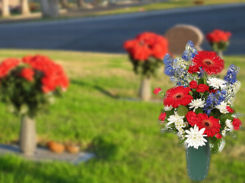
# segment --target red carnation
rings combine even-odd
[[[219,57],[215,52],[209,51],[199,51],[197,55],[193,58],[193,62],[196,67],[200,67],[206,72],[210,75],[211,74],[217,74],[221,72],[223,70],[224,66],[224,60]]]
[[[207,40],[211,43],[227,42],[228,42],[231,35],[231,33],[230,32],[226,32],[222,30],[217,29],[212,32],[207,34],[206,36]]]
[[[34,71],[30,68],[25,68],[21,70],[20,76],[24,78],[29,81],[33,81]]]
[[[239,130],[241,125],[242,124],[240,119],[236,118],[234,118],[232,123],[234,128],[234,130]]]
[[[162,89],[160,88],[155,88],[153,91],[154,94],[157,95],[159,94],[160,91],[161,93]]]
[[[196,91],[199,92],[203,93],[207,91],[209,91],[209,86],[205,84],[199,84]]]
[[[37,55],[35,56],[27,56],[22,59],[24,63],[28,64],[34,69],[39,71],[43,73],[43,77],[41,81],[42,83],[42,89],[44,93],[52,92],[58,88],[60,88],[65,91],[69,84],[69,81],[63,70],[63,68],[59,65],[55,63],[49,58],[45,56]]]
[[[191,111],[190,111],[186,114],[186,118],[188,122],[191,126],[193,126],[197,124],[199,120],[198,116],[195,112]]]
[[[234,110],[229,106],[226,107],[226,108],[229,113],[234,113]]]
[[[214,136],[218,139],[221,139],[222,137],[223,136],[219,133],[218,133]]]
[[[189,96],[190,88],[181,86],[177,86],[179,87],[170,88],[172,89],[167,90],[164,100],[164,105],[166,106],[170,106],[170,105],[175,108],[176,108],[180,105],[184,105],[185,106],[189,104],[193,98],[190,94]]]
[[[221,127],[219,123],[219,119],[217,119],[212,116],[208,117],[208,115],[206,114],[200,113],[198,114],[199,120],[197,124],[197,125],[199,128],[200,129],[205,128],[204,134],[207,134],[208,137],[212,137],[218,133],[220,132],[220,127]]]
[[[0,79],[8,75],[9,72],[20,64],[20,60],[13,58],[8,58],[1,62],[0,67]]]
[[[200,66],[194,65],[193,66],[189,66],[188,72],[192,74],[198,72],[200,70],[199,67]]]
[[[198,85],[198,83],[194,80],[192,80],[189,84],[190,88],[192,89],[196,89]]]
[[[154,33],[148,32],[144,32],[144,33],[137,35],[136,39],[127,41],[124,43],[124,47],[125,49],[134,60],[140,61],[144,61],[148,60],[149,57],[153,57],[157,59],[163,59],[164,55],[168,52],[168,41],[162,36],[158,35]]]
[[[163,122],[165,120],[166,116],[166,112],[162,113],[161,111],[161,115],[160,113],[158,120],[159,118],[159,121]]]

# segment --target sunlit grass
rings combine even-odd
[[[45,113],[37,117],[37,130],[39,139],[43,141],[52,140],[63,142],[72,141],[80,144],[84,150],[90,143],[95,144],[95,150],[100,158],[76,166],[64,163],[37,163],[29,162],[15,156],[8,156],[0,157],[0,182],[7,183],[42,183],[113,183],[117,182],[124,183],[189,183],[185,166],[185,152],[183,146],[179,145],[177,137],[170,134],[164,135],[160,133],[157,119],[162,103],[142,102],[123,100],[127,98],[136,98],[139,81],[139,77],[134,75],[130,64],[126,55],[92,53],[28,50],[0,50],[0,60],[9,57],[20,57],[24,55],[38,53],[47,55],[64,66],[71,80],[71,86],[61,99],[57,99],[56,103]],[[245,139],[244,129],[237,133],[236,138],[228,138],[226,147],[222,153],[213,155],[209,175],[205,183],[220,183],[229,182],[244,183],[245,178],[244,137]],[[0,103],[0,143],[7,143],[18,139],[19,129],[19,119],[8,113],[4,105]],[[233,62],[240,67],[239,80],[245,83],[245,56],[230,56],[224,58],[227,62],[226,67]],[[167,77],[162,74],[160,69],[159,77],[152,80],[152,88],[159,86],[166,89],[172,85]],[[244,105],[245,99],[245,89],[241,88],[234,107],[242,114],[245,109]],[[240,119],[245,120],[244,116]]]

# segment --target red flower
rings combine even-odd
[[[29,81],[33,81],[34,71],[30,68],[25,68],[21,70],[20,76],[24,78]]]
[[[28,64],[34,69],[39,71],[43,73],[43,77],[41,81],[42,83],[42,89],[44,93],[52,92],[58,88],[64,89],[65,91],[69,84],[69,81],[63,70],[61,66],[55,63],[49,58],[45,56],[37,55],[35,56],[27,56],[22,59],[24,63]]]
[[[162,89],[160,88],[155,88],[153,92],[155,95],[158,95],[160,91],[161,93]]]
[[[236,118],[234,118],[232,123],[234,128],[234,130],[239,130],[241,125],[242,124],[240,119]]]
[[[184,105],[185,106],[189,104],[193,98],[190,94],[189,96],[190,88],[181,86],[177,86],[179,87],[170,88],[172,89],[167,90],[164,100],[164,105],[166,106],[170,106],[170,105],[175,108],[176,108],[180,105]]]
[[[225,32],[222,30],[217,29],[212,32],[207,34],[206,36],[207,40],[211,43],[226,42],[228,42],[231,35],[231,33],[229,32]]]
[[[207,91],[209,91],[209,86],[205,84],[199,84],[196,91],[199,92],[203,93]]]
[[[195,65],[191,66],[189,66],[188,72],[192,74],[198,72],[199,70],[199,66]]]
[[[226,108],[229,113],[234,113],[234,110],[229,106],[226,107]]]
[[[12,58],[8,58],[1,62],[0,67],[0,79],[8,75],[9,72],[20,64],[20,61],[18,59]]]
[[[198,85],[198,83],[194,80],[192,80],[189,84],[190,88],[192,89],[196,89]]]
[[[191,111],[190,111],[186,114],[186,118],[188,122],[191,126],[193,126],[197,124],[199,120],[198,116],[195,112]]]
[[[221,139],[222,137],[223,136],[219,133],[218,133],[214,136],[218,139]]]
[[[212,89],[208,91],[211,93],[216,93],[218,91],[216,89]]]
[[[208,137],[212,137],[218,133],[220,132],[220,127],[221,127],[219,123],[219,119],[217,119],[212,116],[208,117],[208,115],[207,114],[199,113],[198,115],[199,119],[199,123],[198,121],[197,125],[199,128],[200,129],[205,128],[204,134],[207,134]]]
[[[221,59],[215,52],[209,51],[199,51],[197,55],[193,58],[193,62],[196,67],[202,67],[203,70],[209,74],[217,74],[221,72],[223,70],[224,66],[224,60]]]
[[[140,34],[133,40],[129,40],[124,43],[124,47],[125,49],[134,60],[142,61],[146,61],[151,56],[157,59],[163,59],[164,55],[168,52],[168,41],[162,36],[158,35],[154,33],[149,32],[145,32],[141,34]]]
[[[165,120],[166,116],[166,112],[160,114],[158,120],[159,118],[159,121],[163,122]]]

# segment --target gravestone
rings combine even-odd
[[[181,55],[185,49],[185,48],[187,41],[191,40],[194,44],[197,49],[201,51],[201,47],[200,47],[203,41],[204,37],[204,36],[200,29],[196,27],[191,25],[180,24],[178,25],[177,25],[168,30],[165,34],[165,36],[168,40],[169,44],[169,52],[173,55]]]

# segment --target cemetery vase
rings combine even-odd
[[[139,96],[141,99],[141,100],[145,101],[149,101],[151,97],[151,87],[150,78],[148,77],[143,76],[141,80],[141,82],[139,92]]]
[[[218,56],[221,58],[223,58],[223,51],[218,51]]]
[[[206,178],[207,174],[208,174],[210,159],[210,151],[209,142],[208,142],[204,145],[206,146],[202,146],[197,149],[196,149],[192,147],[187,147],[186,150],[186,157],[188,174],[191,180],[196,181],[201,181]]]
[[[20,149],[23,154],[27,156],[31,156],[34,155],[36,148],[36,133],[35,120],[27,115],[23,115],[21,118],[21,123],[20,140]]]

